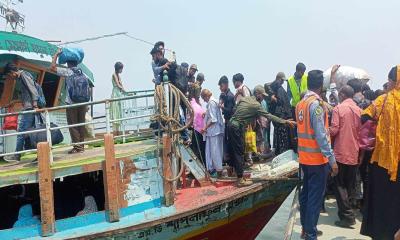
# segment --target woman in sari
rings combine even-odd
[[[399,174],[400,144],[400,64],[390,70],[388,78],[389,91],[384,95],[379,96],[370,106],[363,111],[362,121],[373,120],[377,121],[375,150],[372,155],[369,168],[367,196],[365,198],[365,205],[361,230],[361,234],[369,236],[375,239],[393,239],[396,232],[400,227],[400,185]]]
[[[121,74],[123,69],[123,65],[120,61],[114,64],[115,71],[112,76],[112,84],[113,86],[111,98],[120,98],[126,96],[126,93],[122,84],[121,78],[120,75]],[[120,101],[113,101],[115,102],[111,102],[111,107],[110,111],[111,115],[111,119],[118,119],[122,118],[122,102]],[[114,135],[118,135],[120,128],[121,122],[114,122],[113,125],[113,129]]]

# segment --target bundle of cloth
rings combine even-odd
[[[63,50],[59,56],[58,61],[59,64],[64,64],[70,61],[74,61],[78,63],[78,64],[82,63],[82,62],[84,58],[84,52],[82,48],[72,48],[66,47],[61,49]]]
[[[347,66],[340,66],[335,75],[336,85],[338,89],[347,84],[348,81],[352,79],[359,79],[366,83],[371,79],[370,75],[364,70],[363,69]],[[332,67],[328,69],[323,73],[324,77],[324,87],[325,89],[329,89],[330,84],[330,80]]]

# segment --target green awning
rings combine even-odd
[[[29,62],[43,66],[50,66],[52,58],[58,47],[45,41],[36,38],[21,34],[9,32],[0,31],[0,66],[4,64],[5,61],[9,61],[17,58],[21,58],[26,60]],[[87,77],[88,77],[94,86],[94,78],[93,74],[84,64],[80,64],[79,66]]]

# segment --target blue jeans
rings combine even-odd
[[[18,124],[18,132],[23,132],[30,128],[34,127],[35,125],[35,114],[24,114],[23,116],[22,114]],[[16,151],[22,151],[24,148],[25,140],[25,136],[23,135],[19,135],[17,136]]]
[[[313,240],[317,239],[317,228],[316,228],[318,221],[322,205],[320,204],[323,200],[325,192],[327,180],[330,169],[328,163],[321,165],[306,165],[300,164],[301,169],[303,173],[303,185],[299,195],[300,211],[300,216],[301,224],[306,235],[306,240]]]

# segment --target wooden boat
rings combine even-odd
[[[254,239],[278,209],[281,204],[298,183],[289,178],[296,177],[297,171],[294,155],[291,151],[279,156],[277,164],[284,160],[292,160],[275,167],[283,169],[271,175],[275,168],[265,170],[268,164],[254,164],[252,175],[260,180],[249,187],[239,188],[232,184],[215,184],[210,186],[185,188],[177,190],[174,204],[168,207],[164,205],[163,187],[162,180],[158,172],[156,160],[157,155],[154,140],[145,140],[137,142],[124,144],[115,146],[117,161],[118,185],[111,194],[117,195],[112,204],[117,204],[115,215],[119,215],[118,221],[109,222],[111,210],[100,211],[81,216],[77,216],[56,220],[52,223],[54,232],[50,239],[220,239],[225,236],[231,239],[238,236],[242,239]],[[50,169],[53,175],[54,187],[62,188],[61,178],[66,183],[80,174],[97,173],[104,170],[104,155],[101,148],[86,151],[85,155],[73,159],[68,158],[64,160],[65,152],[57,150],[54,154],[55,160]],[[40,182],[41,171],[34,166],[15,169],[1,169],[0,174],[0,187],[15,184]],[[43,222],[49,212],[41,213],[42,219],[42,225],[37,225],[0,230],[0,239],[36,239],[45,234],[44,230],[51,222]],[[40,192],[41,202],[46,196],[46,192]],[[263,169],[263,174],[258,173],[257,168]],[[59,200],[54,195],[56,204]],[[103,187],[108,188],[107,184]]]
[[[271,161],[257,163],[244,174],[254,180],[254,184],[247,187],[239,188],[234,181],[218,181],[210,178],[202,165],[190,150],[178,142],[176,146],[181,154],[181,161],[196,179],[191,186],[184,173],[180,179],[181,186],[176,187],[178,181],[167,179],[177,175],[171,163],[175,161],[171,156],[171,141],[168,137],[161,139],[156,138],[153,131],[136,131],[126,136],[127,142],[116,142],[110,131],[111,120],[106,112],[107,133],[100,138],[86,144],[90,145],[83,154],[67,155],[67,147],[53,147],[47,142],[38,144],[37,153],[27,154],[21,164],[0,163],[0,211],[3,215],[0,219],[0,239],[41,239],[45,236],[49,239],[235,239],[254,239],[274,214],[285,199],[297,184],[297,156],[291,150],[276,157]],[[32,207],[33,213],[29,220],[36,219],[35,223],[13,224],[21,221],[19,214],[21,207],[28,204]],[[85,213],[85,199],[89,195],[95,199],[97,208]],[[142,98],[134,95],[129,99],[118,99],[93,102],[88,104],[103,104],[107,107],[110,101],[123,101]],[[49,113],[66,110],[67,106],[50,106],[45,111]],[[15,36],[0,31],[0,36],[26,39],[31,37],[21,35]],[[16,56],[13,60],[19,62],[22,68],[26,60]],[[48,55],[55,51],[51,45],[46,48],[37,48],[44,54],[44,49],[53,49]],[[31,164],[29,160],[38,157],[38,165]],[[40,77],[47,76],[43,68]],[[5,51],[4,44],[0,44],[0,50]],[[18,52],[22,48],[11,50]],[[140,115],[129,119],[138,119]],[[34,69],[38,66],[28,65]],[[143,98],[150,97],[144,94]]]

